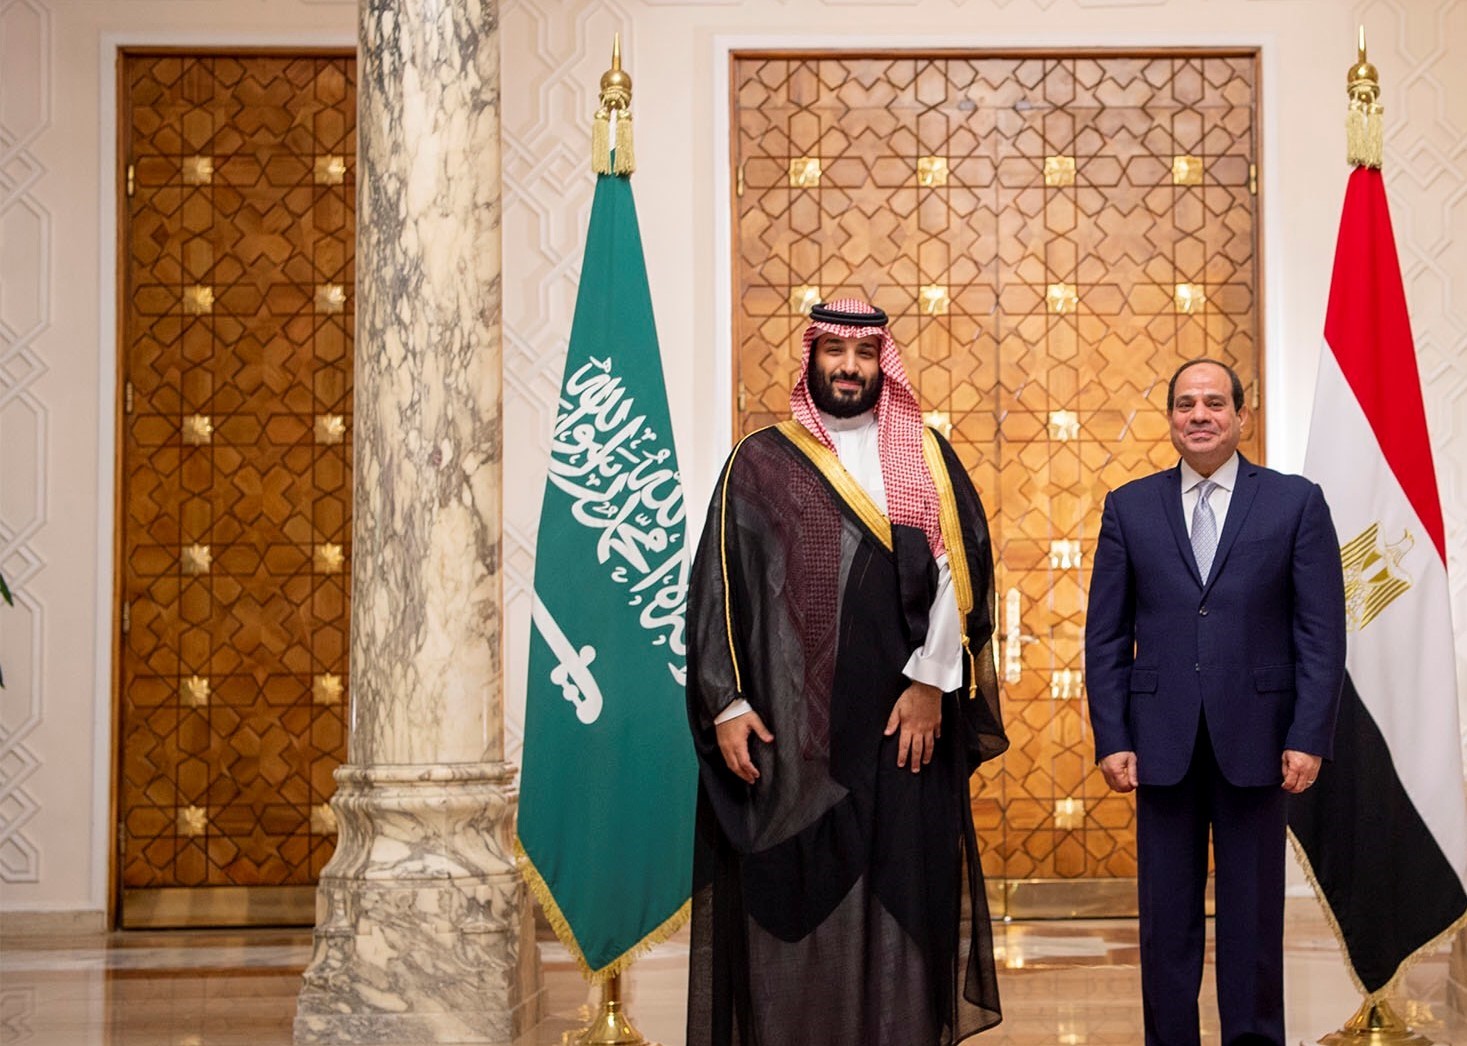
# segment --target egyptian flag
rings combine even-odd
[[[1400,269],[1380,170],[1357,166],[1348,183],[1333,271],[1305,473],[1322,486],[1338,532],[1346,584],[1348,658],[1333,761],[1324,763],[1315,786],[1291,802],[1290,827],[1302,860],[1345,949],[1355,982],[1369,998],[1387,993],[1412,960],[1467,923],[1467,826],[1443,521]]]

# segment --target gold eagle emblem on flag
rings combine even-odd
[[[1401,567],[1401,561],[1414,545],[1415,540],[1409,531],[1403,531],[1401,539],[1391,544],[1381,543],[1379,523],[1373,523],[1354,539],[1341,546],[1341,556],[1344,575],[1348,632],[1357,632],[1367,626],[1392,602],[1412,587],[1412,577]]]

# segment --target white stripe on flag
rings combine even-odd
[[[1304,474],[1322,486],[1342,546],[1378,523],[1381,545],[1397,544],[1405,533],[1413,539],[1394,570],[1410,579],[1410,586],[1363,628],[1350,632],[1347,666],[1357,691],[1388,745],[1395,770],[1411,801],[1467,889],[1467,808],[1463,796],[1463,773],[1447,574],[1430,537],[1389,467],[1367,419],[1327,343],[1322,350]],[[1377,574],[1385,564],[1379,563],[1365,575]]]

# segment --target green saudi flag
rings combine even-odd
[[[685,611],[689,561],[685,538],[685,508],[633,195],[627,177],[598,175],[559,404],[537,543],[517,850],[529,881],[558,936],[594,981],[619,973],[643,950],[675,931],[687,918],[697,773],[685,707]]]

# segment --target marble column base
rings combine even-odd
[[[331,803],[338,822],[338,847],[320,878],[313,954],[298,1001],[293,1040],[299,1044],[349,1044],[508,1043],[538,1020],[542,997],[532,921],[525,889],[514,863],[511,840],[517,795],[512,765],[497,763],[420,766],[343,766],[336,771],[338,789]]]

